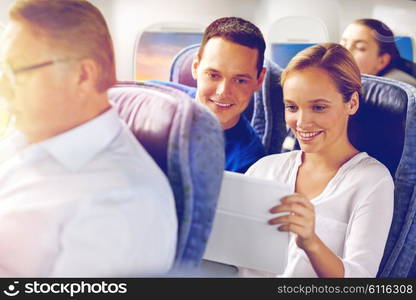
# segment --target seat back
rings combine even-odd
[[[382,162],[389,170],[394,178],[403,151],[406,123],[406,114],[408,102],[408,95],[405,88],[396,81],[380,77],[366,75],[362,75],[363,96],[361,105],[356,115],[351,118],[349,132],[351,141],[356,148],[367,153]]]
[[[412,61],[413,61],[413,42],[411,37],[409,36],[395,36],[395,42],[398,49],[401,57],[407,60]]]
[[[193,60],[197,53],[199,48],[199,44],[195,44],[187,47],[183,49],[175,56],[173,60],[170,68],[170,72],[169,81],[182,84],[189,86],[196,87],[198,82],[193,78],[191,70]]]
[[[284,120],[284,109],[282,91],[281,87],[279,83],[282,70],[278,65],[265,58],[265,66],[267,70],[265,76],[261,89],[253,95],[249,105],[243,113],[250,122],[251,126],[255,129],[261,140],[265,148],[267,154],[278,153],[280,152],[282,144],[287,132]],[[199,49],[199,45],[192,45],[180,51],[172,62],[170,73],[170,81],[195,87],[197,86],[197,82],[193,79],[191,70],[192,66],[192,61]]]
[[[395,186],[393,219],[384,253],[377,276],[382,277],[416,277],[416,193],[415,189],[416,183],[416,89],[410,85],[391,79],[367,75],[362,75],[363,91],[363,102],[356,117],[352,118],[350,124],[351,141],[360,151],[365,151],[386,165],[394,177]]]
[[[205,108],[189,98],[186,94],[171,88],[155,85],[130,82],[121,83],[109,90],[109,98],[121,117],[127,124],[139,141],[155,160],[167,176],[174,194],[178,219],[178,237],[175,261],[175,268],[180,270],[196,267],[202,258],[211,229],[214,216],[221,183],[224,165],[224,149],[223,132],[215,116]]]
[[[285,68],[292,58],[299,52],[303,50],[316,44],[317,43],[275,43],[271,44],[271,52],[272,60],[280,66],[284,68]]]

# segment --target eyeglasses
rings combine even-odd
[[[14,69],[3,63],[0,63],[0,82],[5,78],[14,86],[16,83],[16,78],[17,74],[38,69],[55,64],[69,61],[70,60],[77,59],[75,58],[62,58],[64,59],[59,59],[51,60],[31,65],[15,69]]]
[[[12,68],[6,64],[0,62],[0,139],[7,135],[13,125],[14,116],[8,112],[6,107],[5,100],[13,94],[13,87],[15,87],[17,81],[16,77],[18,74],[38,69],[49,66],[54,64],[66,62],[72,60],[79,58],[64,58],[60,59],[51,60],[15,69]]]

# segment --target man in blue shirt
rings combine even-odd
[[[265,155],[265,150],[257,134],[242,113],[247,107],[254,92],[260,89],[264,78],[265,70],[263,66],[265,46],[265,42],[261,32],[255,25],[243,19],[235,17],[224,17],[216,20],[206,28],[200,48],[192,64],[192,75],[197,81],[197,89],[174,83],[166,83],[166,85],[172,86],[185,92],[210,109],[217,117],[225,133],[226,170],[244,173],[254,162]]]

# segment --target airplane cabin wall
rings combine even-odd
[[[0,0],[0,32],[1,32],[4,25],[6,25],[8,17],[8,8],[10,4],[14,2],[14,0]]]
[[[102,12],[108,23],[114,42],[115,47],[118,79],[123,80],[133,80],[133,61],[136,39],[140,33],[150,26],[157,23],[174,23],[187,24],[191,27],[198,27],[202,29],[213,20],[218,17],[232,15],[242,17],[251,21],[258,25],[269,43],[273,38],[273,32],[270,28],[277,19],[287,16],[310,16],[319,18],[327,26],[329,41],[338,42],[341,34],[347,25],[356,19],[368,17],[378,18],[386,23],[396,34],[411,36],[416,42],[416,1],[400,0],[296,0],[289,1],[283,0],[213,0],[209,1],[195,0],[177,0],[173,1],[165,0],[91,0]],[[15,0],[0,0],[0,25],[7,23],[7,7]],[[416,57],[416,44],[414,44],[414,57]]]
[[[172,1],[160,0],[154,0],[150,1],[144,0],[112,0],[112,10],[109,23],[112,27],[112,32],[115,46],[118,80],[133,80],[133,66],[134,48],[137,36],[148,27],[157,23],[185,23],[190,25],[194,24],[203,30],[210,22],[219,17],[230,15],[238,16],[253,21],[255,8],[258,0],[209,0],[211,1],[179,0]]]
[[[416,2],[405,0],[296,0],[289,1],[285,0],[215,0],[208,2],[200,0],[178,0],[174,1],[156,0],[148,2],[133,0],[112,0],[111,12],[108,17],[115,44],[118,78],[122,80],[131,80],[133,76],[133,62],[135,41],[138,34],[153,24],[158,23],[188,23],[203,28],[216,18],[229,15],[238,16],[254,22],[263,32],[268,42],[273,41],[273,32],[270,28],[277,19],[287,16],[304,16],[317,17],[325,24],[328,31],[328,39],[332,42],[338,42],[343,31],[347,25],[356,19],[367,17],[379,18],[387,23],[397,34],[415,37],[416,19],[412,16],[416,15]]]
[[[328,0],[297,0],[293,1],[281,0],[262,0],[256,15],[256,24],[261,27],[267,39],[273,39],[273,31],[269,28],[274,22],[281,18],[288,16],[301,16],[316,17],[320,19],[324,22],[328,30],[329,39],[333,40],[338,37],[339,29],[338,23],[340,11],[340,7],[338,1]],[[308,28],[299,28],[307,32]],[[290,30],[293,28],[289,28],[286,30]]]
[[[416,2],[407,0],[368,0],[364,1],[360,0],[338,0],[341,4],[343,11],[341,15],[341,31],[350,23],[354,20],[360,18],[368,18],[370,17],[379,19],[385,23],[399,35],[413,32],[414,35],[416,32]]]
[[[416,61],[416,2],[401,0],[393,1],[379,0],[379,1],[372,11],[373,18],[378,18],[384,21],[393,31],[397,35],[407,36],[411,36],[413,40],[413,59],[415,63]]]

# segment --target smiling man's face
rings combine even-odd
[[[224,130],[231,128],[237,124],[241,114],[247,107],[254,92],[260,89],[263,80],[265,69],[258,75],[257,64],[258,50],[243,46],[220,37],[214,37],[209,40],[205,46],[201,57],[196,57],[193,63],[192,70],[193,75],[197,82],[197,91],[196,100],[208,107],[218,118]]]

